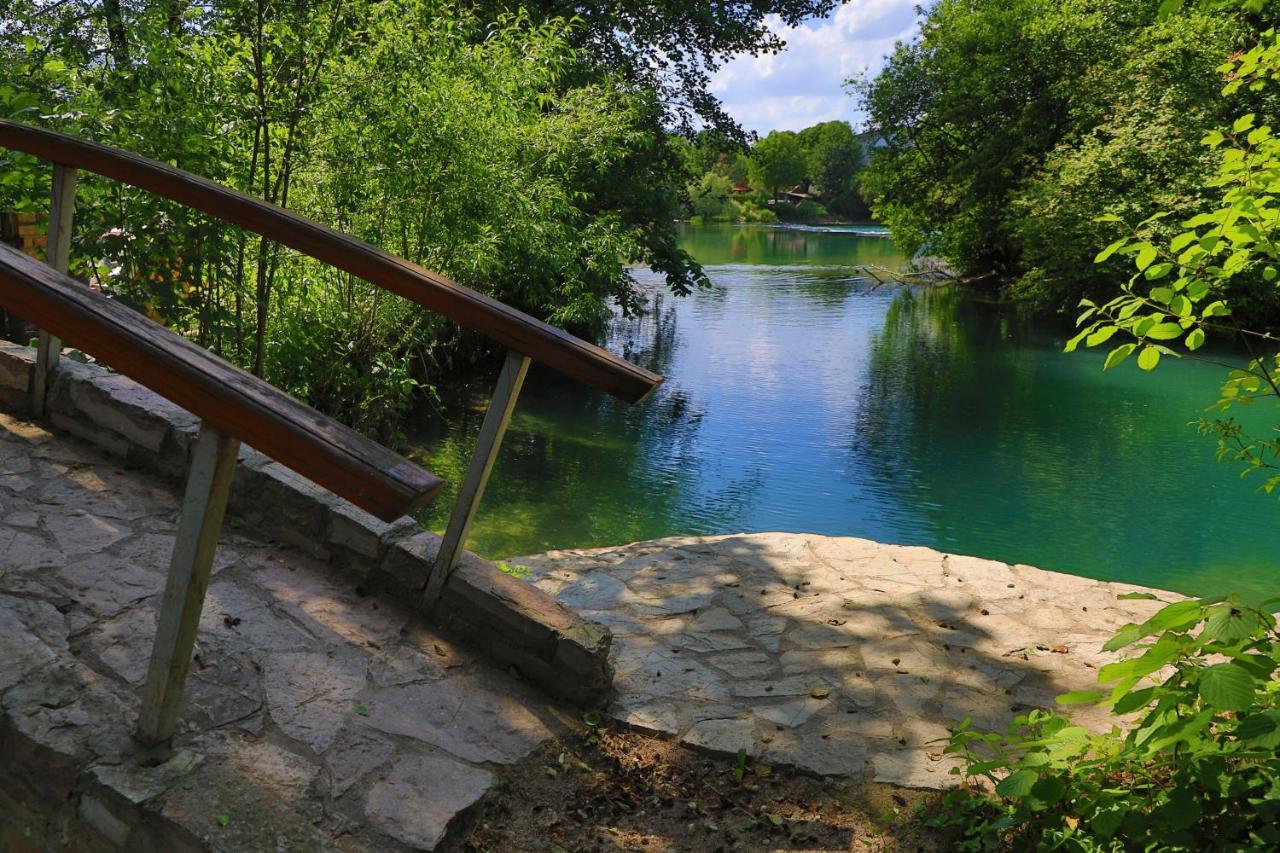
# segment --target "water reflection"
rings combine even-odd
[[[974,300],[957,291],[870,286],[850,273],[852,263],[900,263],[888,241],[845,235],[720,228],[693,232],[686,247],[709,266],[713,288],[684,299],[667,296],[647,274],[653,308],[645,318],[615,320],[607,346],[668,378],[653,400],[633,408],[534,368],[475,526],[471,546],[494,557],[565,547],[602,546],[673,534],[784,530],[863,536],[1192,591],[1215,590],[1229,577],[1232,588],[1266,589],[1276,567],[1275,504],[1213,460],[1213,445],[1187,425],[1214,396],[1219,370],[1186,363],[1163,364],[1154,375],[1124,370],[1101,374],[1098,353],[1062,355],[1060,337],[1015,310]],[[469,411],[422,440],[428,466],[454,484],[460,480],[482,416]],[[445,496],[425,519],[442,529],[452,497]]]

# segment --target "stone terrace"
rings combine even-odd
[[[496,767],[516,762],[563,727],[557,712],[533,688],[441,636],[389,598],[360,595],[351,576],[331,575],[328,566],[288,546],[270,545],[231,522],[217,556],[173,755],[141,755],[131,740],[154,631],[155,609],[169,564],[178,504],[177,487],[105,456],[95,448],[0,414],[0,849],[260,850],[385,850],[433,848],[454,818],[486,794]]]
[[[1159,602],[1115,599],[1118,593],[1140,589],[915,547],[890,546],[860,539],[772,533],[698,538],[678,537],[590,551],[557,551],[510,561],[530,569],[538,586],[612,630],[615,698],[609,713],[621,722],[678,737],[684,744],[731,754],[743,750],[767,762],[797,766],[816,772],[918,787],[944,787],[953,780],[940,741],[947,737],[946,724],[970,716],[978,726],[1003,729],[1016,712],[1053,705],[1057,693],[1096,688],[1096,668],[1112,658],[1099,651],[1121,624],[1147,619]],[[1076,707],[1076,722],[1093,726],[1111,724],[1097,709]],[[1155,590],[1168,601],[1180,596]]]

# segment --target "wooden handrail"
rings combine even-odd
[[[93,172],[151,192],[249,230],[396,293],[584,383],[634,404],[644,399],[660,384],[663,378],[616,355],[442,276],[351,236],[277,206],[168,165],[135,154],[46,129],[0,119],[0,145],[67,166]]]
[[[430,499],[444,485],[440,479],[379,444],[326,417],[260,379],[232,365],[120,303],[90,289],[13,248],[0,243],[0,306],[32,321],[200,417],[206,423],[246,443],[387,522],[406,515]]]

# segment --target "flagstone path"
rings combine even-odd
[[[1051,707],[1058,692],[1095,688],[1097,667],[1114,658],[1099,651],[1116,627],[1151,615],[1159,602],[1115,599],[1118,593],[1140,589],[1015,565],[851,538],[767,533],[713,537],[676,537],[599,550],[553,552],[508,561],[528,568],[536,585],[613,631],[614,698],[608,713],[624,723],[672,735],[689,745],[732,754],[742,750],[759,759],[829,774],[921,787],[947,786],[952,759],[941,752],[947,724],[969,716],[979,726],[1004,728],[1011,717],[1032,707]],[[1076,721],[1091,726],[1110,725],[1097,708],[1075,706]]]

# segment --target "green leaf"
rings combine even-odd
[[[1031,791],[1031,796],[1047,805],[1054,805],[1061,801],[1067,792],[1068,787],[1067,782],[1059,776],[1047,776],[1036,782]]]
[[[362,703],[356,703],[354,708],[355,714],[366,717],[369,716],[369,711],[367,707]]]
[[[1170,322],[1163,322],[1153,325],[1145,334],[1145,336],[1154,340],[1170,340],[1175,339],[1181,336],[1183,332],[1182,328],[1178,323]]]
[[[1255,114],[1250,113],[1236,119],[1232,128],[1234,133],[1240,133],[1250,129],[1253,125],[1255,118]]]
[[[1140,245],[1135,260],[1135,265],[1139,271],[1144,270],[1154,262],[1157,256],[1157,252],[1155,248],[1149,244],[1144,243]]]
[[[1110,369],[1123,362],[1136,348],[1136,344],[1132,343],[1126,343],[1112,350],[1108,355],[1104,363],[1104,370]]]
[[[1242,640],[1253,635],[1263,627],[1262,621],[1255,611],[1234,606],[1228,602],[1210,607],[1207,612],[1202,636],[1209,639],[1231,642]]]
[[[1252,703],[1257,682],[1247,671],[1233,663],[1223,663],[1207,667],[1201,674],[1198,688],[1201,699],[1213,708],[1225,711],[1237,711],[1247,709]]]
[[[1138,357],[1138,366],[1143,370],[1148,371],[1152,370],[1158,365],[1161,355],[1158,349],[1152,346],[1148,346],[1143,348]]]
[[[1187,231],[1177,235],[1170,240],[1169,247],[1171,253],[1177,253],[1198,239],[1199,235],[1194,231]]]
[[[1090,348],[1104,343],[1114,335],[1119,328],[1113,325],[1103,325],[1087,337],[1086,344]]]
[[[1174,295],[1174,291],[1168,287],[1156,287],[1151,290],[1150,297],[1152,300],[1166,305],[1170,302]]]
[[[1148,687],[1126,693],[1115,701],[1112,710],[1114,714],[1123,715],[1146,706],[1150,702],[1156,691],[1156,687]]]
[[[1103,646],[1103,651],[1115,651],[1128,646],[1145,636],[1139,625],[1133,624],[1129,624],[1124,626],[1110,639]]]
[[[1096,263],[1102,263],[1108,259],[1118,250],[1127,244],[1129,238],[1125,237],[1118,240],[1109,245],[1096,255],[1094,261]]]
[[[1028,769],[1022,769],[1013,773],[997,784],[996,791],[1000,796],[1017,799],[1028,796],[1039,779],[1038,774]]]
[[[1159,600],[1155,594],[1148,592],[1133,591],[1135,592],[1123,593],[1116,596],[1117,600]]]
[[[1109,838],[1118,830],[1128,811],[1119,805],[1111,805],[1096,811],[1089,821],[1090,827],[1103,838]]]
[[[1166,606],[1155,614],[1140,627],[1144,635],[1172,630],[1180,630],[1191,626],[1202,620],[1202,604],[1198,601],[1190,600],[1177,602]]]
[[[1273,710],[1249,716],[1240,721],[1234,732],[1237,737],[1249,741],[1250,745],[1265,749],[1274,749],[1280,747],[1280,711]]]
[[[1193,351],[1198,349],[1203,345],[1205,338],[1205,333],[1203,329],[1198,327],[1191,330],[1186,337],[1185,344],[1189,350]]]
[[[1090,334],[1090,328],[1086,328],[1068,341],[1064,348],[1064,353],[1070,353],[1075,351],[1082,340]]]
[[[1095,691],[1072,691],[1057,695],[1054,700],[1060,704],[1066,705],[1087,704],[1096,703],[1102,699],[1105,694]]]

